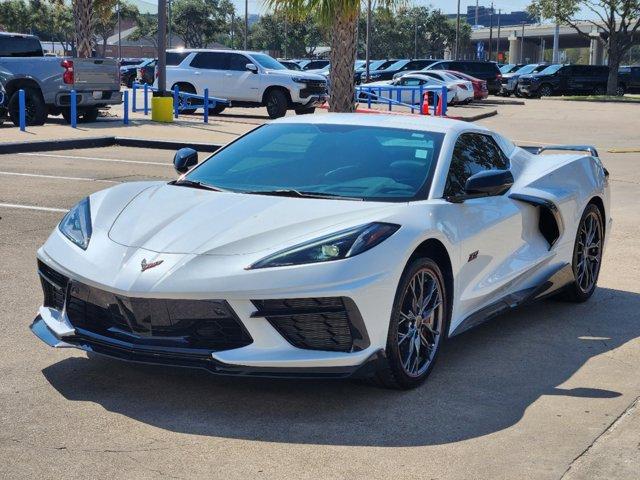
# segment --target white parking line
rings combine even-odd
[[[118,181],[97,179],[82,177],[73,177],[61,176],[38,174],[21,173],[15,172],[10,172],[0,171],[0,175],[6,175],[21,176],[41,178],[56,179],[66,180],[85,181],[96,182],[119,183]]]
[[[44,207],[25,205],[5,203],[0,203],[0,207],[10,208],[25,209],[42,211],[53,212],[58,212],[65,213],[69,210],[64,209],[48,207]]]
[[[44,157],[64,159],[70,159],[87,160],[107,162],[122,163],[140,164],[149,165],[158,165],[170,167],[173,166],[169,163],[131,160],[115,159],[95,157],[78,156],[66,155],[48,154],[40,153],[19,153],[19,155],[29,156]]]

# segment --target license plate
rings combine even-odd
[[[101,99],[102,97],[102,91],[93,91],[92,95],[94,99]]]

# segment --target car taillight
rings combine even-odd
[[[459,83],[458,86],[464,90],[468,90],[468,89],[467,85],[463,83]]]
[[[74,84],[74,74],[73,61],[66,59],[61,62],[61,65],[65,70],[62,77],[65,84]]]

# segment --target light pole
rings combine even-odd
[[[158,90],[157,92],[160,97],[164,96],[166,91],[166,38],[167,16],[167,0],[158,0],[158,60],[157,64],[158,68]]]
[[[522,20],[521,25],[522,23],[522,29],[520,47],[520,55],[519,62],[514,62],[517,63],[525,63],[524,60],[524,46],[525,26],[526,22]]]
[[[168,47],[171,48],[172,46],[172,4],[172,0],[167,0],[168,20]]]
[[[248,0],[245,0],[245,15],[244,22],[245,26],[244,45],[244,50],[248,50],[248,36],[249,32],[248,25]]]
[[[455,48],[454,59],[457,60],[459,59],[459,48],[460,26],[460,0],[458,0],[457,3],[456,27]]]
[[[121,37],[121,6],[120,1],[118,1],[117,6],[117,14],[118,36],[118,56],[119,60],[122,60]],[[102,52],[105,56],[106,52]]]
[[[500,54],[501,26],[500,22],[501,16],[501,9],[498,10],[497,31],[497,35],[496,56],[496,60],[499,61],[498,57]]]
[[[489,41],[489,45],[488,60],[491,61],[492,57],[492,51],[493,31],[493,2],[491,3],[490,20],[490,24]]]
[[[371,10],[371,0],[367,0],[367,5],[366,28],[366,45],[365,60],[366,64],[365,69],[365,78],[366,82],[369,82],[370,76],[370,43],[371,17],[372,19]]]

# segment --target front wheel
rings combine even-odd
[[[574,244],[572,263],[572,268],[575,280],[566,288],[562,297],[567,300],[580,303],[589,299],[593,294],[596,288],[602,259],[602,250],[604,239],[604,226],[602,215],[598,207],[593,204],[589,204],[583,213],[578,228]]]
[[[553,94],[553,90],[551,86],[547,84],[540,86],[539,92],[539,96],[542,97],[548,97],[552,95]]]
[[[272,90],[268,95],[266,99],[266,104],[267,112],[270,118],[273,119],[279,118],[285,116],[286,114],[288,103],[286,95],[280,90]]]
[[[209,114],[212,115],[217,115],[221,113],[226,109],[226,105],[222,104],[216,104],[216,106],[212,108],[209,108]]]
[[[434,366],[439,350],[445,336],[448,323],[448,299],[443,276],[439,267],[432,259],[424,257],[413,260],[406,268],[401,278],[396,294],[392,311],[384,359],[380,363],[373,380],[389,388],[404,389],[415,388],[425,381]]]

